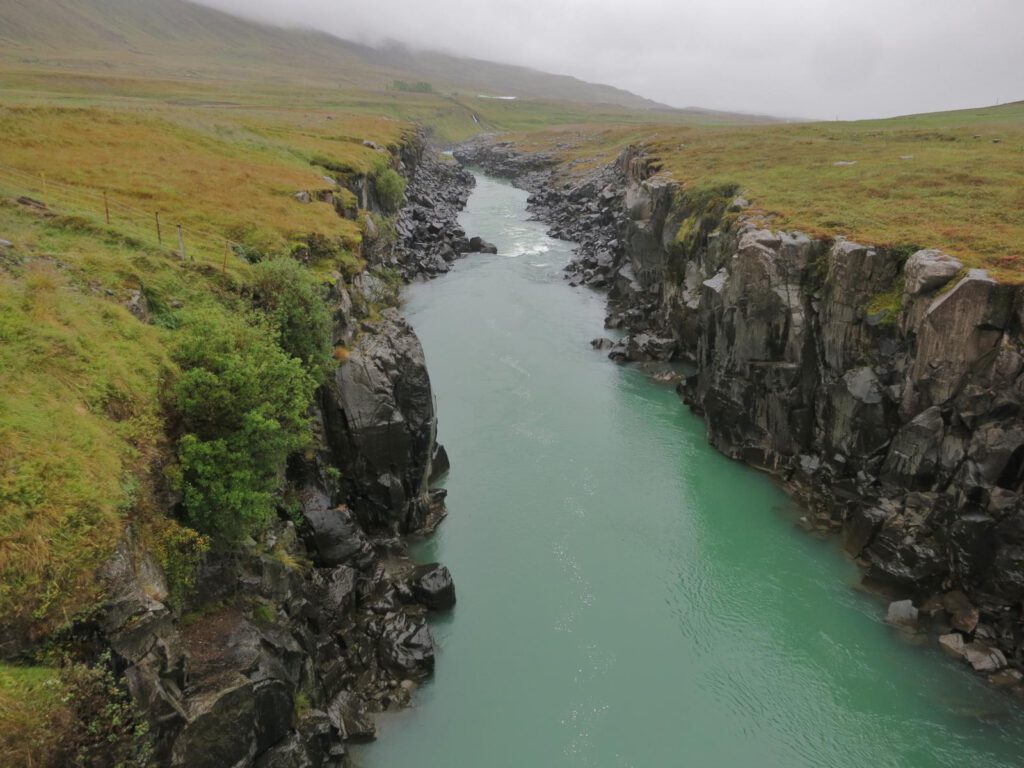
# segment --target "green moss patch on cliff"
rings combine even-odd
[[[681,220],[674,242],[689,252],[693,252],[712,231],[719,227],[730,204],[734,200],[739,188],[737,184],[729,182],[714,184],[702,184],[686,187],[676,200],[674,207]]]
[[[869,317],[877,317],[881,323],[888,325],[895,325],[901,317],[904,292],[904,281],[901,276],[889,290],[875,295],[871,298],[866,307],[866,311]]]

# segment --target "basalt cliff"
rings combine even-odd
[[[513,144],[486,137],[458,148],[456,157],[530,189],[532,212],[551,225],[551,234],[579,243],[577,258],[565,270],[570,283],[608,290],[608,327],[619,331],[621,339],[595,339],[595,346],[622,362],[684,361],[695,369],[677,385],[681,396],[706,422],[708,439],[720,452],[778,476],[806,505],[806,525],[841,533],[847,552],[863,566],[866,579],[892,597],[889,621],[932,635],[946,650],[1020,695],[1024,655],[1024,418],[1023,292],[934,249],[886,249],[778,229],[735,189],[689,190],[665,177],[640,148],[627,148],[613,165],[585,174],[568,173],[550,154],[520,154]]]

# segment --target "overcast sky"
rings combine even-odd
[[[787,116],[852,119],[985,105],[1024,99],[1024,0],[500,0],[200,0],[208,5],[278,23],[315,27],[348,39],[369,42],[393,39],[419,47],[516,64],[618,86],[676,107],[694,106]]]

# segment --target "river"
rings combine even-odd
[[[445,562],[456,579],[458,606],[431,624],[439,647],[436,677],[419,691],[415,709],[379,720],[379,741],[357,753],[364,768],[494,768],[711,766],[724,768],[1014,766],[1024,763],[1024,719],[1016,707],[957,663],[884,623],[885,603],[857,589],[859,573],[833,540],[814,537],[797,526],[798,511],[770,479],[716,453],[706,443],[703,424],[681,404],[672,388],[609,361],[587,343],[603,333],[604,296],[560,279],[572,245],[546,237],[544,224],[527,220],[525,192],[482,175],[461,221],[467,231],[497,243],[500,254],[468,256],[446,277],[408,290],[406,312],[423,342],[439,408],[440,436],[451,456],[447,522],[416,553],[419,559]]]

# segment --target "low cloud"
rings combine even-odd
[[[396,40],[416,47],[521,65],[618,86],[675,106],[695,106],[788,116],[853,119],[985,105],[1024,98],[1024,43],[1024,2],[1020,0],[837,0],[698,0],[519,0],[514,3],[485,0],[359,0],[201,0],[206,5],[277,24],[317,28],[347,39],[373,43]]]

